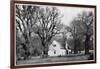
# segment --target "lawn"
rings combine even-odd
[[[35,57],[30,58],[32,59],[26,60],[21,60],[17,61],[17,65],[24,64],[33,64],[40,63],[44,63],[57,62],[64,62],[71,61],[75,61],[88,60],[89,55],[81,55],[83,54],[79,55],[77,54],[75,55],[69,55],[56,57],[49,57],[45,58]]]

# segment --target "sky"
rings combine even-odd
[[[83,8],[71,7],[58,7],[58,8],[61,12],[63,14],[62,21],[64,24],[69,26],[69,25],[74,18],[79,14],[80,14],[84,11],[90,11],[94,12],[94,9],[92,8]]]

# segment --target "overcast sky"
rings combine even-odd
[[[83,8],[71,7],[58,7],[58,8],[64,16],[62,17],[62,21],[65,25],[69,25],[70,23],[73,19],[74,18],[80,13],[82,13],[84,11],[92,11],[94,14],[94,9],[92,8],[93,9],[87,8]]]

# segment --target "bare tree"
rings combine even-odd
[[[79,16],[81,17],[79,17],[83,24],[83,25],[82,29],[86,32],[84,32],[85,36],[85,54],[89,54],[89,47],[90,49],[89,44],[91,38],[91,36],[93,41],[93,12],[89,11],[90,12],[84,12]],[[84,28],[85,28],[85,29],[84,30]]]
[[[71,24],[71,28],[72,27],[70,32],[72,33],[74,44],[74,51],[75,55],[78,51],[77,52],[78,40],[79,42],[78,36],[79,36],[81,31],[80,28],[80,21],[79,21],[75,19],[74,19]]]
[[[62,27],[61,21],[60,17],[61,19],[61,15],[59,11],[56,7],[47,7],[45,8],[41,8],[38,15],[39,25],[37,22],[38,31],[36,32],[39,36],[41,39],[42,44],[44,48],[43,56],[44,55],[46,58],[48,54],[48,44],[54,35],[55,36],[57,34],[59,34]]]
[[[28,57],[30,53],[29,54],[29,49],[32,45],[31,36],[30,38],[32,31],[33,33],[33,29],[32,29],[35,23],[37,23],[37,12],[39,9],[39,7],[38,6],[24,5],[16,5],[16,18],[15,16],[16,22],[16,29],[18,32],[16,33],[22,34],[18,36],[22,36],[21,39],[23,38],[24,40],[23,45],[22,43],[23,47],[24,51],[25,49],[26,57],[24,58],[28,58]]]

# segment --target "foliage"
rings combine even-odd
[[[73,41],[74,45],[74,53],[75,53],[79,52],[77,51],[83,47],[81,46],[84,46],[85,52],[85,54],[88,54],[89,52],[89,48],[91,47],[88,47],[92,44],[91,43],[93,43],[93,42],[90,43],[90,39],[91,41],[93,41],[92,37],[93,39],[93,13],[91,11],[85,12],[86,11],[82,12],[81,14],[77,14],[79,15],[72,21],[71,26],[70,28],[69,26],[69,32],[71,32],[73,37],[74,43]],[[85,45],[83,45],[84,42]]]

